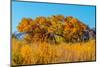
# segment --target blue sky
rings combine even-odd
[[[45,16],[45,17],[49,16],[56,15],[60,14],[66,16],[72,16],[77,18],[81,21],[88,25],[90,28],[95,27],[95,19],[96,21],[95,16],[95,6],[83,6],[75,5],[71,5],[65,4],[67,5],[63,4],[55,4],[41,3],[24,2],[18,2],[14,1],[16,2],[12,2],[12,32],[18,31],[17,30],[16,26],[19,24],[19,23],[23,17],[35,19],[37,16]]]

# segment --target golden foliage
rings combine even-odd
[[[76,35],[74,34],[78,34],[75,36],[78,38],[77,36],[78,35],[82,36],[82,32],[87,29],[88,26],[84,24],[77,19],[71,16],[65,17],[62,15],[56,15],[49,17],[45,17],[41,16],[34,18],[36,19],[24,18],[22,19],[17,28],[19,32],[31,32],[32,34],[31,33],[29,37],[28,38],[29,39],[31,39],[35,37],[30,37],[32,35],[33,36],[33,35],[37,35],[39,32],[42,36],[42,34],[52,33],[51,32],[54,34],[58,34],[63,36],[64,38],[69,39],[74,38],[72,37]],[[44,33],[43,31],[44,29]]]
[[[11,41],[13,42],[12,46],[13,44],[12,51],[13,52],[12,55],[13,53],[12,57],[13,57],[12,61],[13,65],[20,64],[44,64],[53,63],[68,62],[83,61],[92,61],[96,60],[95,57],[95,40],[91,40],[85,43],[84,42],[82,43],[83,42],[79,43],[67,43],[69,44],[63,43],[58,44],[54,45],[56,44],[52,44],[45,42],[34,42],[29,44],[23,41],[19,41],[14,39]],[[16,53],[17,55],[18,58],[16,58]]]
[[[12,37],[12,63],[13,65],[17,65],[36,64],[41,64],[56,63],[67,62],[84,61],[92,61],[96,60],[95,57],[95,38],[92,40],[89,39],[87,42],[78,41],[78,42],[74,40],[78,40],[80,36],[81,38],[82,32],[88,28],[88,26],[84,24],[77,19],[72,17],[72,16],[65,17],[61,15],[55,15],[57,16],[45,17],[41,17],[43,16],[37,17],[33,20],[34,19],[24,18],[22,19],[17,28],[18,28],[18,31],[24,33],[28,33],[26,34],[25,34],[22,40]],[[54,41],[55,39],[55,43],[53,43]],[[73,41],[70,41],[71,40]]]
[[[26,45],[24,44],[21,49],[20,52],[21,57],[22,55],[23,60],[23,64],[30,64],[34,63],[33,54],[33,49],[28,45]]]

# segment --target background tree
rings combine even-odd
[[[22,33],[23,33],[23,32],[27,34],[24,35],[24,39],[30,42],[31,41],[37,40],[37,41],[41,40],[39,41],[48,41],[48,43],[50,39],[51,40],[57,42],[58,39],[62,39],[58,41],[62,41],[65,40],[67,42],[75,42],[79,40],[81,40],[81,36],[83,35],[83,31],[87,29],[89,27],[83,23],[76,18],[75,18],[71,16],[65,17],[62,15],[52,15],[54,16],[46,17],[41,16],[34,18],[36,19],[27,18],[23,18],[17,27],[18,31]]]

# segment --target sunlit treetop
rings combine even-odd
[[[80,35],[82,35],[82,32],[90,27],[88,27],[88,26],[76,18],[75,18],[71,16],[64,17],[63,15],[55,15],[47,17],[41,16],[39,16],[34,19],[28,18],[22,18],[22,19],[17,27],[18,31],[21,32],[31,32],[31,35],[29,36],[28,34],[28,38],[31,39],[32,37],[32,36],[36,34],[36,35],[40,33],[41,36],[45,34],[46,36],[47,33],[51,33],[62,36],[68,39],[69,38],[74,36],[75,38],[75,34]],[[30,36],[31,38],[29,38]]]

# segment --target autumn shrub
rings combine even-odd
[[[12,64],[22,64],[23,60],[22,62],[22,58],[20,54],[20,50],[23,43],[22,42],[17,40],[18,39],[13,38],[12,40],[12,44],[15,44],[13,45],[12,46]]]
[[[28,44],[20,42],[20,44],[18,44],[17,42],[19,41],[15,40],[17,41],[14,41],[18,46],[14,47],[12,48],[18,48],[18,50],[14,50],[12,51],[13,53],[12,57],[16,58],[14,59],[12,59],[13,64],[25,64],[23,65],[28,64],[44,64],[53,63],[68,62],[83,61],[94,61],[95,59],[95,40],[91,40],[85,43],[84,42],[82,43],[83,42],[79,43],[68,43],[70,44],[62,43],[58,44],[54,45],[56,44],[52,44],[45,42],[40,42]],[[22,46],[20,48],[18,47],[20,45]],[[17,59],[16,57],[17,54]]]

